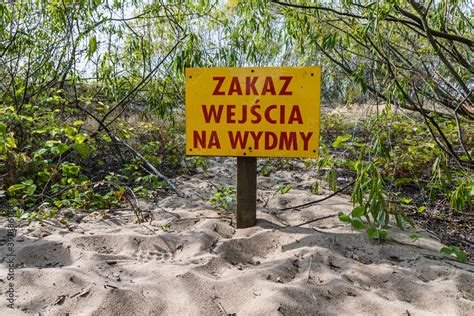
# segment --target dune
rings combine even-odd
[[[233,212],[216,211],[209,201],[209,196],[216,191],[215,184],[235,185],[235,158],[211,158],[209,170],[192,176],[180,176],[175,179],[177,185],[186,195],[183,199],[170,193],[153,202],[140,200],[140,208],[150,216],[146,224],[137,224],[133,212],[126,208],[111,209],[101,213],[85,214],[77,209],[63,212],[59,218],[29,223],[18,223],[17,236],[14,241],[16,268],[14,272],[15,309],[7,307],[8,274],[6,234],[6,218],[1,218],[0,239],[0,289],[2,293],[0,315],[287,315],[474,315],[474,266],[460,263],[438,251],[442,246],[435,236],[420,228],[415,230],[421,238],[414,243],[408,236],[414,232],[391,229],[390,234],[397,242],[374,243],[369,240],[364,232],[355,231],[338,220],[337,213],[351,210],[350,197],[339,195],[306,209],[280,211],[285,207],[312,201],[329,193],[313,194],[310,189],[316,177],[295,162],[294,170],[273,171],[268,177],[258,176],[258,225],[245,229],[236,229]],[[276,193],[278,184],[291,184],[292,189],[286,194]],[[63,215],[70,223],[67,227],[59,221]]]

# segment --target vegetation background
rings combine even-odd
[[[396,224],[401,229],[416,222],[439,233],[448,246],[442,251],[455,254],[464,261],[473,253],[472,228],[474,187],[473,162],[474,124],[473,9],[470,1],[210,1],[149,1],[55,0],[51,1],[5,1],[0,4],[0,202],[4,216],[11,208],[21,220],[39,220],[56,216],[69,207],[92,211],[129,203],[141,222],[143,216],[135,202],[138,197],[151,197],[164,188],[179,192],[169,177],[181,173],[193,173],[207,168],[205,158],[184,156],[184,68],[223,66],[284,66],[319,65],[323,66],[322,101],[327,107],[352,107],[359,104],[374,109],[375,114],[356,121],[347,119],[343,114],[324,114],[322,118],[321,159],[304,161],[309,171],[319,173],[324,181],[313,184],[315,194],[323,184],[338,192],[350,185],[354,210],[349,214],[340,214],[340,219],[378,240],[387,239],[387,227]],[[272,169],[289,167],[284,159],[271,159],[260,172],[269,174]],[[221,187],[212,199],[228,201],[233,190]]]

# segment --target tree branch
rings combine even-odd
[[[283,211],[290,210],[306,208],[316,204],[322,202],[335,196],[341,193],[350,187],[355,184],[356,180],[352,181],[348,184],[342,188],[329,195],[325,197],[314,201],[299,205],[285,208],[278,209],[279,211]]]
[[[177,47],[187,36],[187,34],[177,41],[177,42],[160,61],[148,74],[148,75],[131,90],[114,106],[103,116],[102,120],[105,124],[105,121],[110,114],[116,109],[121,106],[125,104],[127,101],[137,90],[148,82],[152,76],[158,69]],[[117,117],[112,120],[105,125],[110,125],[111,123],[117,119]],[[101,131],[101,126],[98,131],[97,132]]]
[[[155,175],[164,180],[171,189],[180,197],[185,197],[184,193],[177,189],[177,188],[169,178],[165,176],[160,172],[142,155],[132,147],[128,144],[125,142],[120,142],[120,140],[117,144],[124,146],[129,149],[132,153],[143,161],[146,165]]]
[[[352,18],[368,20],[370,17],[365,17],[357,14],[342,12],[328,7],[318,6],[300,5],[282,1],[276,0],[271,0],[271,2],[279,5],[303,9],[311,9],[325,11],[333,13],[340,16],[352,17]],[[396,6],[396,9],[403,15],[413,20],[413,22],[406,20],[388,16],[385,20],[392,22],[407,24],[411,25],[423,30],[422,21],[415,15]],[[474,40],[457,35],[443,32],[431,29],[429,29],[433,36],[442,38],[465,44],[472,48],[474,47]]]
[[[422,24],[425,31],[428,39],[433,48],[443,63],[464,91],[468,95],[470,90],[456,71],[443,53],[434,39],[432,35],[431,29],[429,27],[425,16],[423,12],[424,8],[414,1],[412,0],[408,0],[413,7],[418,13],[421,17]]]

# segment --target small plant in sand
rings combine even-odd
[[[270,172],[271,173],[269,168],[266,166],[264,166],[260,171],[261,175],[266,177],[270,176]]]
[[[439,251],[442,253],[455,256],[458,260],[464,263],[467,262],[467,254],[461,250],[459,246],[452,246],[450,247],[444,247]]]
[[[170,224],[161,224],[159,225],[161,229],[165,232],[168,232],[170,230],[171,226]]]
[[[217,192],[210,196],[209,200],[211,204],[215,206],[216,209],[220,209],[228,211],[230,207],[235,200],[235,190],[232,186],[220,185],[217,188]]]
[[[279,184],[276,188],[276,192],[280,194],[285,194],[289,192],[293,187],[291,184]]]
[[[311,192],[314,194],[318,194],[320,189],[320,185],[321,186],[319,182],[317,181],[313,183],[311,187]]]
[[[185,157],[184,159],[184,163],[188,171],[188,173],[195,173],[201,168],[203,172],[207,172],[209,167],[209,162],[207,158],[203,157],[196,156],[194,157]]]
[[[328,185],[335,193],[342,179],[353,179],[351,199],[353,203],[353,209],[348,213],[339,214],[340,220],[351,225],[355,230],[364,230],[370,238],[381,241],[388,238],[388,230],[390,226],[395,226],[403,230],[413,225],[408,215],[416,217],[435,216],[440,219],[455,213],[467,214],[471,208],[474,195],[472,175],[465,168],[461,168],[441,150],[430,136],[430,131],[422,126],[418,118],[407,120],[405,116],[387,108],[377,116],[360,120],[354,125],[338,131],[336,135],[323,134],[321,147],[322,155],[316,162],[317,171],[321,179],[325,179]],[[454,138],[456,132],[449,121],[437,117],[440,126],[446,133],[447,137]],[[456,248],[447,248],[452,254],[462,261],[462,256],[457,256]],[[326,122],[323,115],[322,123]]]

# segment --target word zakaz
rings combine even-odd
[[[216,85],[212,94],[216,96],[221,95],[244,95],[243,87],[245,90],[245,95],[293,95],[292,91],[288,91],[288,88],[293,78],[292,76],[279,76],[279,80],[278,84],[282,83],[280,88],[277,94],[277,90],[275,87],[274,79],[270,76],[266,76],[263,83],[261,89],[257,89],[257,81],[259,81],[259,77],[257,76],[250,77],[250,76],[245,77],[245,84],[242,88],[241,82],[238,77],[235,76],[231,78],[229,86],[224,87],[224,84],[227,84],[228,80],[226,80],[226,77],[217,77],[217,76],[212,79],[216,81]]]

